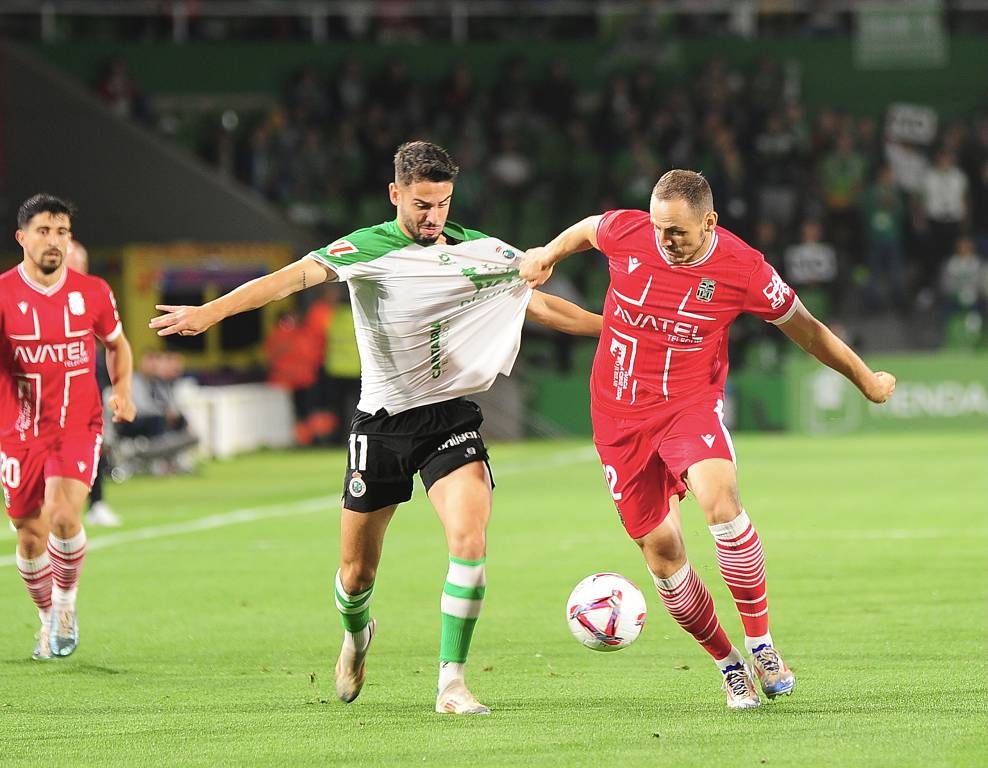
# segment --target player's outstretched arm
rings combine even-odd
[[[575,253],[597,247],[596,234],[600,219],[599,214],[586,218],[569,227],[544,246],[528,249],[519,266],[520,276],[533,288],[540,286],[548,280],[552,273],[553,266],[563,259]]]
[[[277,271],[245,283],[217,299],[199,306],[156,305],[156,309],[166,313],[150,320],[149,327],[157,330],[159,336],[175,335],[197,335],[229,316],[257,308],[311,286],[335,279],[336,275],[328,266],[309,258],[303,258]]]
[[[133,366],[133,358],[131,346],[122,332],[118,337],[111,342],[105,342],[107,370],[112,386],[112,393],[108,402],[114,422],[132,422],[136,415],[136,407],[131,395]]]
[[[862,393],[869,400],[876,403],[885,403],[894,391],[896,382],[895,376],[883,371],[875,372],[844,342],[799,303],[793,317],[778,326],[788,337],[808,353],[824,364],[848,378]]]
[[[590,312],[562,298],[534,290],[527,308],[526,318],[553,330],[573,335],[599,337],[602,326],[602,319],[601,315]]]

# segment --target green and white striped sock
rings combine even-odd
[[[440,664],[447,662],[462,664],[466,661],[475,624],[481,610],[486,589],[485,570],[486,557],[476,560],[466,560],[450,555],[449,566],[441,600],[442,628],[440,651]]]
[[[365,646],[369,640],[369,633],[366,628],[370,620],[370,602],[373,590],[373,585],[363,592],[352,595],[347,593],[342,584],[339,571],[337,571],[335,579],[335,599],[337,608],[340,613],[342,624],[346,632],[345,638],[353,641],[358,648]]]

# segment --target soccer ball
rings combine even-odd
[[[643,594],[631,581],[616,573],[603,572],[591,575],[579,582],[570,595],[567,603],[566,616],[570,630],[576,639],[585,646],[593,650],[606,652],[619,650],[628,646],[635,641],[641,632],[646,618],[646,604]]]

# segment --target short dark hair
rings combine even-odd
[[[46,193],[39,193],[24,201],[19,208],[17,216],[18,228],[24,229],[34,216],[40,213],[49,213],[53,215],[65,215],[71,219],[76,214],[76,208],[74,204],[68,201]]]
[[[398,184],[407,185],[422,181],[439,182],[454,181],[459,171],[458,167],[444,148],[431,142],[423,141],[413,141],[402,144],[397,150],[394,157],[395,179]]]
[[[673,169],[662,175],[654,187],[652,195],[656,200],[667,200],[682,199],[686,200],[692,210],[700,216],[713,210],[713,195],[708,182],[702,174],[694,171],[679,169]]]

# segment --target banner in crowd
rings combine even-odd
[[[949,58],[948,39],[941,0],[896,0],[896,2],[879,2],[861,3],[856,11],[854,34],[855,64],[863,70],[935,68],[944,66]]]
[[[889,403],[880,406],[870,403],[843,377],[811,360],[799,357],[790,362],[787,372],[787,387],[790,429],[810,433],[836,433],[860,431],[883,431],[935,429],[988,429],[988,358],[983,354],[944,353],[940,354],[907,355],[867,358],[874,370],[887,370],[897,375],[897,388]]]

